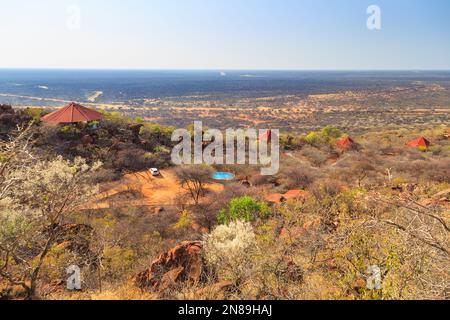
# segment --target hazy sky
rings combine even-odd
[[[0,67],[126,68],[189,69],[450,69],[450,0],[161,0],[0,0]],[[376,4],[381,8],[382,30],[372,32],[366,27],[368,5]],[[72,6],[77,6],[81,11],[79,29],[76,23],[76,10],[67,10]]]

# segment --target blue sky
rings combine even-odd
[[[17,68],[135,68],[158,69],[386,69],[450,69],[450,1],[446,0],[126,0],[0,0],[0,38],[3,46],[0,52],[0,67]],[[381,8],[382,30],[370,31],[366,26],[368,6],[375,4]],[[74,5],[78,6],[81,13],[80,28],[71,29],[66,26],[69,18],[67,8]]]

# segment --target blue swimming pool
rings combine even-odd
[[[211,177],[215,180],[217,180],[226,181],[235,179],[235,175],[233,173],[225,172],[217,172]]]

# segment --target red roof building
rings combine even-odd
[[[272,136],[272,130],[267,130],[265,133],[260,135],[259,139],[260,141],[271,142]]]
[[[428,148],[431,144],[426,138],[422,137],[419,138],[414,140],[413,140],[407,143],[407,145],[411,147],[418,148],[422,147],[424,148]]]
[[[351,137],[346,137],[337,141],[337,146],[343,149],[352,149],[356,148],[357,145]]]
[[[56,111],[45,116],[41,119],[43,122],[60,124],[67,123],[73,123],[95,121],[101,120],[104,118],[103,114],[94,110],[87,108],[76,103],[73,102],[68,105]]]

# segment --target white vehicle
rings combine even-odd
[[[150,171],[153,177],[154,176],[158,176],[160,175],[160,171],[156,168],[151,168]]]

